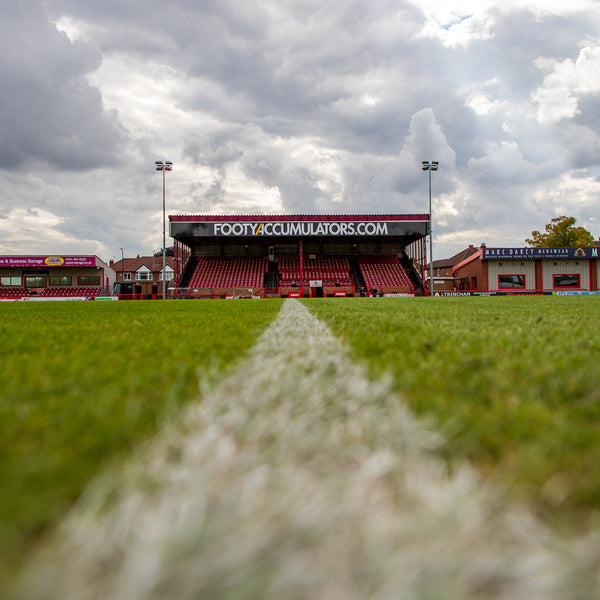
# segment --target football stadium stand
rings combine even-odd
[[[286,216],[170,216],[170,234],[175,240],[174,248],[175,268],[174,285],[169,294],[174,297],[310,297],[369,295],[419,295],[424,293],[423,280],[426,253],[425,236],[428,230],[428,215]]]

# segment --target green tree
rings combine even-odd
[[[595,245],[595,240],[591,233],[582,227],[575,227],[576,219],[575,217],[560,216],[552,219],[550,223],[545,226],[545,234],[538,231],[533,231],[531,239],[524,240],[529,246],[538,248],[551,247],[589,247]]]

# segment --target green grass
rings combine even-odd
[[[596,324],[600,297],[506,297],[502,298],[417,298],[311,299],[304,303],[349,345],[354,358],[366,365],[373,376],[391,375],[395,391],[401,393],[415,413],[433,418],[448,439],[443,451],[450,464],[467,457],[479,472],[510,487],[511,494],[525,499],[550,520],[572,523],[587,522],[600,505],[600,360],[600,332]],[[89,480],[100,470],[118,468],[140,444],[154,436],[187,403],[199,398],[198,381],[221,378],[239,361],[278,312],[282,301],[212,301],[89,303],[0,303],[0,542],[0,586],[72,506]]]
[[[343,352],[339,341],[298,302],[289,302],[246,359],[204,397],[202,403],[183,413],[186,419],[160,433],[119,472],[112,470],[95,481],[63,527],[31,562],[10,598],[14,600],[58,600],[86,598],[258,598],[262,600],[312,598],[376,599],[398,598],[464,600],[523,598],[597,598],[600,557],[597,537],[555,535],[542,521],[531,519],[527,509],[477,479],[463,462],[449,478],[445,462],[434,453],[441,437],[398,407],[398,400],[390,390],[390,381],[370,382],[359,365]]]
[[[315,315],[324,320],[352,349],[354,357],[367,364],[372,375],[392,374],[394,388],[418,415],[432,417],[448,439],[444,452],[450,461],[466,458],[482,473],[509,486],[512,493],[528,501],[549,520],[568,524],[588,522],[600,505],[600,329],[597,324],[600,297],[501,297],[497,298],[334,299],[305,301]]]
[[[199,381],[222,376],[226,369],[242,357],[281,308],[281,300],[213,302],[208,301],[89,303],[70,302],[0,303],[0,565],[0,585],[42,537],[63,516],[93,475],[103,468],[117,466],[140,443],[152,436],[188,402],[199,398]]]

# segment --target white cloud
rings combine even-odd
[[[452,48],[465,47],[475,41],[484,40],[492,37],[493,22],[493,18],[486,14],[478,16],[471,14],[465,14],[460,12],[446,11],[441,12],[435,11],[431,11],[427,16],[427,24],[422,33],[423,36],[440,39],[445,46]]]
[[[600,183],[597,178],[591,174],[581,174],[576,171],[562,174],[548,187],[535,191],[533,196],[538,206],[550,205],[554,207],[553,216],[565,214],[572,215],[578,215],[583,218],[589,218],[598,214],[598,199],[600,192]]]
[[[510,111],[510,102],[493,96],[500,84],[498,77],[494,77],[484,82],[475,82],[470,84],[464,89],[459,90],[460,94],[465,96],[465,105],[472,109],[478,115],[484,116],[498,113],[505,114]]]
[[[538,58],[535,62],[536,67],[545,73],[543,85],[536,89],[532,94],[532,100],[538,104],[537,119],[542,124],[554,123],[563,119],[570,119],[579,114],[579,100],[583,94],[600,94],[600,45],[582,47],[576,60],[568,59],[561,61],[544,57]]]
[[[88,239],[79,239],[71,235],[61,232],[56,228],[64,221],[61,217],[49,211],[42,209],[30,209],[16,208],[2,215],[0,219],[0,253],[7,254],[15,252],[15,245],[26,248],[27,254],[47,253],[49,244],[57,251],[66,254],[94,254],[101,253],[105,254],[108,249],[94,240]]]

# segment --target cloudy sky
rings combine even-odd
[[[421,160],[439,160],[441,169],[432,176],[435,257],[448,257],[468,245],[523,246],[525,238],[560,214],[572,215],[596,237],[600,236],[600,8],[597,0],[217,0],[0,0],[3,48],[0,61],[0,254],[96,254],[106,260],[156,251],[162,244],[162,176],[154,170],[154,160],[172,160],[175,169],[167,175],[167,213],[172,214],[293,214],[420,213],[428,211],[428,179],[420,167]]]

